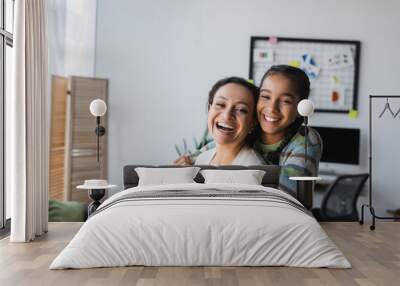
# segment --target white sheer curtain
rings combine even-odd
[[[26,242],[31,240],[47,231],[48,225],[48,174],[49,162],[48,158],[49,138],[49,123],[47,109],[48,99],[48,76],[47,72],[48,64],[46,23],[46,0],[19,0],[15,2],[14,37],[14,54],[13,93],[10,104],[11,108],[7,126],[10,126],[11,146],[7,146],[10,153],[10,161],[11,175],[10,179],[12,207],[11,214],[11,231],[10,242]]]

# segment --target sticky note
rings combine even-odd
[[[252,84],[254,84],[254,81],[251,79],[249,79],[246,81]]]
[[[300,61],[298,60],[291,60],[290,62],[289,60],[289,65],[293,67],[299,68],[300,66]]]
[[[253,52],[253,61],[256,62],[261,62],[270,63],[274,61],[274,51],[271,49],[260,48],[256,48]]]
[[[278,43],[278,38],[273,36],[269,37],[268,42],[273,45],[274,45]]]
[[[358,117],[358,111],[353,109],[349,110],[349,111],[348,115],[350,119],[354,119]]]
[[[336,102],[338,101],[340,96],[338,91],[334,90],[333,90],[331,94],[331,100],[332,102]]]

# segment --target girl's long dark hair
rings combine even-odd
[[[298,68],[286,65],[273,65],[264,75],[260,83],[260,88],[265,80],[268,76],[276,75],[280,75],[284,76],[290,80],[293,86],[296,93],[299,97],[299,101],[303,99],[307,99],[309,97],[310,89],[310,82],[308,77],[306,73],[302,70]],[[288,126],[287,131],[277,150],[267,153],[264,158],[268,163],[279,165],[280,156],[281,152],[295,135],[296,133],[300,131],[303,120],[304,117],[298,116],[292,124]],[[257,133],[262,131],[258,128]]]

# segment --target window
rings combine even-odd
[[[1,62],[0,71],[0,228],[4,230],[6,225],[6,221],[10,216],[9,203],[8,205],[10,195],[6,192],[5,183],[5,106],[6,102],[5,101],[6,97],[11,91],[11,68],[13,64],[12,61],[13,33],[14,11],[14,0],[0,0],[0,64]]]

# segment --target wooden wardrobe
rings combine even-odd
[[[76,186],[82,184],[87,179],[107,179],[107,113],[101,119],[101,125],[106,128],[106,133],[100,139],[100,151],[99,162],[97,162],[96,136],[95,132],[96,124],[96,120],[89,110],[89,106],[92,100],[99,98],[103,100],[107,103],[108,85],[108,80],[104,79],[73,76],[69,78],[57,76],[52,76],[51,132],[50,147],[50,184],[49,195],[50,199],[86,202],[90,201],[85,191],[77,191]]]

